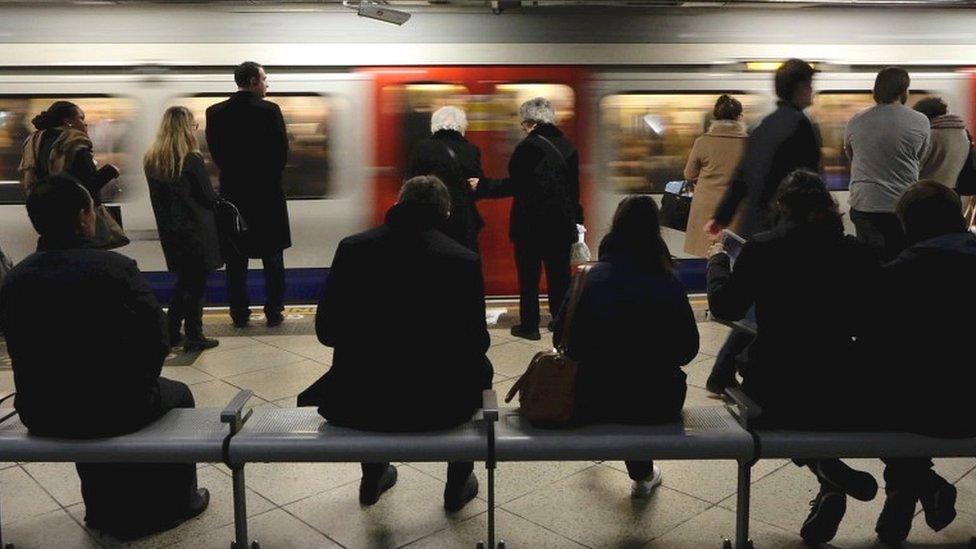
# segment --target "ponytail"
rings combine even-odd
[[[68,101],[56,101],[50,107],[33,118],[31,122],[37,130],[45,130],[58,127],[63,125],[65,119],[74,117],[79,109],[77,105]]]

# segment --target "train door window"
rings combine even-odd
[[[817,94],[813,104],[808,110],[809,115],[819,128],[822,140],[822,163],[828,187],[833,190],[847,190],[849,186],[850,163],[844,150],[844,136],[847,123],[858,112],[876,104],[870,91],[822,91]],[[923,92],[910,92],[909,106],[930,94]]]
[[[338,106],[334,98],[317,94],[302,93],[269,95],[266,99],[277,104],[281,109],[285,123],[289,145],[288,159],[283,175],[283,185],[287,199],[326,199],[337,191],[333,186],[333,178],[330,136],[335,111]],[[201,94],[196,96],[180,98],[171,102],[171,105],[181,105],[190,109],[199,125],[198,141],[215,189],[219,187],[218,170],[213,162],[206,144],[206,108],[226,99],[226,95]]]
[[[454,106],[465,108],[469,93],[468,88],[462,85],[449,83],[413,83],[415,84],[393,85],[384,87],[382,104],[386,115],[392,115],[399,118],[399,148],[397,156],[397,168],[401,174],[406,172],[410,152],[418,142],[431,135],[430,126],[432,113],[443,106]]]
[[[136,103],[129,98],[100,96],[53,96],[49,95],[21,96],[6,95],[0,97],[0,204],[24,203],[26,197],[20,184],[21,176],[18,170],[26,138],[34,131],[31,120],[54,102],[60,100],[68,100],[78,105],[85,114],[95,159],[98,164],[115,164],[123,174],[138,168],[138,163],[131,162],[131,152],[125,147],[136,111]],[[101,198],[108,203],[124,199],[125,187],[118,179],[103,188]]]
[[[509,83],[495,85],[496,102],[500,107],[495,114],[499,117],[497,125],[503,129],[507,138],[505,144],[500,144],[501,148],[509,154],[525,136],[520,129],[519,108],[525,101],[537,97],[545,97],[552,103],[556,116],[556,124],[565,126],[571,123],[575,112],[575,92],[570,86],[563,84],[535,83]]]
[[[605,96],[600,103],[600,114],[609,149],[605,171],[608,175],[607,183],[612,191],[625,194],[634,193],[662,193],[668,181],[682,180],[686,162],[695,139],[705,133],[710,122],[715,101],[722,92],[702,93],[631,93]],[[747,124],[758,118],[765,104],[762,97],[734,92],[734,97],[743,104],[743,119]]]

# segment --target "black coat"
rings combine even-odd
[[[223,264],[215,219],[213,211],[218,198],[211,185],[202,156],[198,153],[191,153],[185,158],[179,179],[174,182],[163,181],[147,175],[152,204],[158,228],[160,240],[169,270],[174,272],[191,270],[198,271],[214,271]]]
[[[417,431],[435,429],[463,423],[480,407],[482,390],[490,387],[493,372],[485,354],[490,344],[486,323],[482,274],[478,256],[435,228],[441,223],[435,210],[412,204],[402,204],[392,207],[383,226],[341,240],[330,269],[316,315],[316,332],[320,342],[335,349],[332,369],[299,396],[299,406],[317,405],[323,417],[337,424],[378,431]]]
[[[466,140],[459,132],[451,130],[440,130],[417,144],[411,152],[407,178],[422,175],[435,175],[444,182],[451,194],[451,215],[444,227],[444,232],[473,251],[478,251],[478,234],[484,224],[475,204],[476,196],[468,184],[467,178],[485,179],[481,164],[481,156],[479,148]],[[447,148],[454,152],[453,158]]]
[[[57,240],[41,238],[36,252],[19,263],[5,279],[0,290],[0,321],[12,360],[16,389],[15,406],[24,424],[35,435],[85,438],[116,435],[135,431],[159,415],[158,379],[169,345],[163,312],[133,261],[117,253],[90,248],[91,242],[80,238]]]
[[[819,131],[801,110],[791,103],[780,101],[776,110],[765,118],[749,135],[745,151],[736,174],[714,214],[715,221],[727,227],[741,206],[744,210],[740,233],[747,238],[759,232],[770,229],[774,223],[771,208],[771,203],[781,182],[790,172],[802,168],[819,173],[821,160],[821,142]]]
[[[220,194],[238,208],[248,227],[247,236],[243,244],[243,251],[256,258],[275,254],[291,246],[290,231],[287,208],[282,182],[282,172],[287,161],[288,143],[285,124],[279,106],[250,92],[238,91],[227,100],[209,107],[206,112],[206,134],[209,150],[220,171]]]
[[[708,302],[712,314],[721,319],[740,320],[754,304],[758,335],[746,352],[740,370],[744,379],[743,390],[763,408],[763,419],[768,423],[800,428],[829,428],[852,427],[867,420],[854,409],[865,395],[856,393],[863,380],[864,365],[851,361],[854,337],[864,333],[873,300],[871,292],[876,285],[879,267],[870,249],[843,234],[839,221],[835,224],[795,226],[784,222],[770,231],[759,234],[745,244],[732,271],[726,254],[717,254],[709,260],[707,272]]]
[[[579,158],[574,146],[555,125],[544,124],[538,126],[515,148],[508,165],[509,178],[501,180],[483,180],[478,187],[477,195],[488,197],[513,196],[513,202],[510,217],[510,237],[513,242],[537,242],[545,244],[569,245],[577,239],[576,223],[583,224],[583,211],[579,201]],[[551,178],[545,174],[556,174],[560,182],[552,189],[546,189],[544,183]],[[542,140],[539,135],[553,143],[558,152]]]
[[[700,335],[683,285],[673,273],[652,268],[632,251],[617,244],[612,232],[601,243],[598,261],[588,273],[581,299],[572,321],[568,354],[579,362],[577,389],[576,418],[581,421],[636,423],[650,424],[672,421],[680,416],[686,393],[686,374],[680,369],[697,355]],[[553,342],[558,343],[564,329],[566,308],[564,304],[555,322]]]

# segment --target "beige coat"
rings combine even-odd
[[[747,134],[743,123],[736,121],[719,120],[712,123],[707,133],[696,140],[693,146],[684,171],[684,178],[690,181],[697,180],[691,205],[684,249],[686,253],[704,258],[709,244],[703,229],[707,221],[712,218],[734,175],[744,151],[747,139]],[[737,215],[731,226],[732,230],[739,224],[741,215]]]
[[[958,177],[964,164],[969,157],[970,143],[964,123],[959,117],[952,115],[943,115],[931,120],[930,143],[929,148],[921,160],[919,180],[933,180],[952,188],[956,187]]]

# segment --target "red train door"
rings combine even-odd
[[[567,67],[401,67],[361,69],[373,77],[375,100],[375,156],[377,163],[374,179],[374,222],[381,222],[386,211],[395,201],[413,143],[429,135],[430,114],[440,106],[455,105],[466,109],[469,125],[465,137],[481,149],[483,166],[487,177],[498,178],[506,177],[508,160],[515,146],[522,137],[517,112],[522,101],[538,96],[548,97],[557,109],[557,124],[578,147],[582,164],[587,155],[584,85],[583,69]],[[511,199],[480,200],[477,205],[486,225],[479,238],[487,296],[516,295],[518,290],[512,247],[508,237],[508,221]],[[586,185],[581,181],[582,198],[585,210]]]

